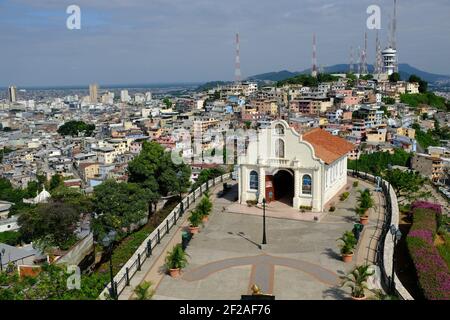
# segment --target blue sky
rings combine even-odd
[[[0,0],[0,86],[15,84],[19,86],[48,85],[82,85],[97,82],[101,84],[175,82],[190,82],[234,79],[234,34],[239,31],[241,38],[241,64],[244,77],[260,73],[285,69],[293,71],[306,69],[311,66],[311,40],[313,31],[317,33],[319,64],[326,66],[338,63],[348,63],[350,46],[362,46],[367,17],[366,8],[374,3],[382,8],[382,23],[381,38],[386,45],[389,15],[392,11],[392,0],[276,0],[110,0]],[[450,0],[399,0],[398,33],[399,60],[429,72],[450,74]],[[66,25],[66,9],[71,3],[81,7],[81,30],[67,30]],[[375,32],[369,31],[369,62],[373,63]]]

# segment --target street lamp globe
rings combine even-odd
[[[396,234],[397,230],[396,226],[393,224],[390,226],[390,231],[391,235],[395,236],[394,235]]]
[[[402,234],[400,230],[398,229],[395,234],[397,242],[398,240],[399,242],[402,236]]]

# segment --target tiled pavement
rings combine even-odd
[[[249,293],[252,284],[256,284],[262,288],[263,292],[274,294],[277,299],[348,299],[348,290],[337,285],[340,276],[350,269],[355,264],[344,264],[340,258],[337,240],[345,230],[351,230],[356,219],[354,210],[356,199],[356,190],[370,185],[361,182],[357,189],[352,188],[351,196],[344,202],[336,202],[337,212],[327,214],[320,222],[314,222],[267,218],[267,233],[268,245],[261,249],[260,245],[262,234],[262,221],[261,216],[232,213],[225,209],[234,203],[235,195],[229,194],[227,199],[217,199],[214,203],[214,211],[202,232],[193,238],[187,250],[190,264],[183,272],[183,277],[176,279],[164,275],[156,285],[156,294],[153,299],[239,299],[241,295]],[[384,213],[383,199],[380,194],[374,193],[377,200],[377,208],[371,212],[370,223],[364,230],[354,258],[357,263],[372,263],[375,256],[375,249]],[[353,182],[349,178],[349,186]]]

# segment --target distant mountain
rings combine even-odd
[[[442,75],[429,73],[415,68],[408,64],[399,64],[399,71],[402,79],[407,80],[410,76],[410,75],[414,74],[420,77],[424,80],[430,83],[435,83],[439,81],[450,81],[450,76],[446,75]],[[312,69],[307,69],[302,71],[296,72],[292,72],[285,70],[277,72],[271,72],[252,76],[248,78],[248,80],[259,81],[279,81],[287,79],[295,76],[299,74],[310,74]],[[337,65],[328,66],[323,68],[324,73],[346,73],[350,69],[349,64],[335,64]],[[368,65],[368,71],[373,73],[374,69],[374,65]]]
[[[283,70],[284,71],[266,73],[254,76],[248,78],[248,80],[256,80],[281,81],[295,76],[299,73],[297,72],[292,72],[285,70]]]

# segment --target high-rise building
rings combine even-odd
[[[98,101],[98,84],[91,84],[89,87],[90,102],[93,103],[97,103]]]
[[[17,96],[17,88],[14,86],[10,86],[8,89],[8,97],[9,101],[13,103],[16,102]]]
[[[121,95],[121,102],[126,103],[130,101],[130,97],[128,93],[128,90],[121,90],[120,97]]]

